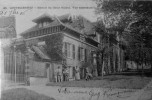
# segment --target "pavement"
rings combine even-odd
[[[7,88],[5,89],[18,88],[24,88],[35,91],[35,92],[46,95],[47,96],[55,98],[57,100],[152,100],[152,80],[149,84],[142,89],[139,90],[135,89],[121,89],[103,88],[88,88],[72,87],[68,87],[50,86],[41,85],[21,86],[15,86]]]

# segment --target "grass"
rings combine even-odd
[[[15,89],[11,89],[2,91],[1,98],[0,100],[56,100],[53,98],[51,98],[47,96],[40,94],[30,90],[28,90],[24,88],[17,88]]]
[[[151,80],[151,78],[149,77],[132,76],[119,75],[112,75],[108,76],[104,76],[104,78],[98,77],[97,77],[93,79],[88,81],[84,80],[74,81],[66,82],[52,83],[48,83],[47,86],[56,86],[71,87],[89,87],[104,88],[113,88],[128,89],[140,89],[147,85]]]

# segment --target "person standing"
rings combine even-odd
[[[62,75],[62,71],[59,65],[58,67],[55,72],[56,72],[56,82],[61,82],[62,78],[61,79]]]
[[[80,70],[78,66],[76,66],[75,69],[76,80],[80,80]]]
[[[63,71],[63,79],[64,81],[68,81],[69,71],[68,73],[68,68],[65,68]]]
[[[66,68],[65,71],[65,81],[69,81],[69,75],[68,68]]]

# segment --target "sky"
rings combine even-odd
[[[0,0],[0,5],[1,9],[0,16],[9,16],[13,15],[16,16],[16,28],[17,34],[19,34],[23,32],[34,25],[36,24],[32,21],[32,20],[41,15],[45,13],[47,13],[53,16],[54,15],[58,16],[66,14],[78,15],[82,15],[83,16],[92,22],[96,21],[97,18],[95,14],[94,13],[94,7],[96,7],[96,5],[94,1],[90,0]],[[11,9],[11,7],[20,7],[20,8],[16,8],[16,10]],[[21,7],[31,7],[31,9],[23,8],[21,9]],[[6,9],[3,8],[6,7]],[[83,9],[81,8],[84,7]],[[66,10],[65,8],[66,6]],[[87,7],[89,8],[86,8]],[[5,15],[4,14],[5,12]]]

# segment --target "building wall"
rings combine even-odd
[[[30,78],[31,76],[30,80],[31,84],[35,84],[33,85],[38,84],[46,84],[48,82],[55,82],[55,77],[56,79],[55,75],[55,72],[58,67],[59,66],[62,70],[62,64],[60,63],[51,62],[53,63],[45,62],[43,62],[31,61],[30,64],[31,65],[30,70]],[[37,83],[38,82],[40,83]]]
[[[47,77],[46,74],[46,63],[44,62],[30,61],[30,76],[41,77]]]
[[[85,43],[86,42],[83,42],[75,38],[70,36],[71,35],[67,35],[66,33],[64,33],[65,35],[64,36],[63,43],[66,43],[64,42],[72,44],[71,45],[71,49],[72,49],[72,45],[75,45],[75,59],[73,59],[72,55],[71,57],[67,57],[66,62],[67,66],[71,66],[69,67],[70,77],[71,78],[73,78],[73,73],[72,75],[73,71],[73,67],[79,66],[77,67],[82,68],[83,64],[89,62],[90,60],[91,58],[92,60],[91,51],[95,51],[96,49],[97,48],[93,46]],[[85,57],[87,57],[87,62],[84,58],[84,60],[79,60],[78,55],[79,50],[78,52],[79,47],[83,48],[87,50],[87,54],[85,54]],[[63,44],[63,53],[65,50],[65,48]],[[71,56],[72,54],[72,50],[69,51],[71,51]]]

